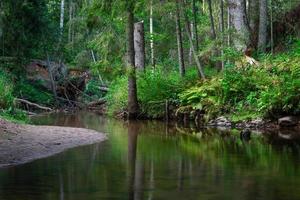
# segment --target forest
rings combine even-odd
[[[117,199],[141,200],[166,199],[176,200],[189,199],[234,200],[261,199],[268,200],[279,199],[300,200],[300,194],[300,133],[300,0],[0,0],[0,199],[12,200]]]
[[[193,0],[149,0],[129,1],[115,0],[111,1],[101,0],[23,0],[11,1],[7,0],[0,3],[1,13],[0,17],[1,57],[0,87],[2,92],[0,99],[1,117],[25,121],[28,114],[58,109],[74,109],[91,108],[106,114],[123,118],[195,120],[200,123],[206,123],[222,115],[234,122],[257,119],[276,119],[285,115],[298,115],[300,111],[299,97],[300,77],[299,57],[300,50],[299,31],[299,17],[300,3],[296,1],[272,0],[205,0],[201,1]]]

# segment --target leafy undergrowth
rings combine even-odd
[[[206,114],[206,118],[210,119],[220,115],[228,115],[234,121],[238,121],[262,117],[271,118],[286,114],[291,114],[296,115],[300,114],[300,44],[299,42],[294,45],[293,50],[288,52],[275,55],[264,55],[260,57],[258,65],[245,65],[226,68],[225,72],[214,78],[198,82],[198,84],[182,92],[179,96],[182,107],[186,108],[188,106],[194,109],[204,110]]]
[[[169,100],[173,102],[179,102],[178,95],[182,92],[187,88],[195,84],[198,80],[198,76],[196,70],[191,68],[187,70],[186,76],[183,78],[180,77],[177,71],[173,70],[168,71],[162,67],[158,67],[153,71],[150,66],[144,73],[138,73],[137,88],[141,115],[145,116],[149,118],[160,118],[164,116],[165,108],[165,101]],[[106,97],[108,104],[108,113],[111,115],[115,114],[121,111],[126,111],[128,99],[128,94],[127,90],[128,80],[126,76],[122,76],[111,83],[109,92]],[[211,75],[215,72],[210,72]]]

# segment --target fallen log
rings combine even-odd
[[[88,107],[93,107],[102,105],[106,103],[106,100],[104,99],[99,99],[99,100],[88,103]]]
[[[15,101],[17,101],[21,103],[28,104],[26,105],[32,106],[38,108],[42,110],[52,111],[54,109],[52,109],[48,107],[42,106],[35,103],[30,102],[30,101],[18,98],[15,98]]]

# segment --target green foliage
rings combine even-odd
[[[10,107],[9,109],[4,110],[0,110],[0,118],[8,120],[13,122],[20,123],[28,123],[29,121],[29,119],[26,113],[21,110],[13,108],[14,107]]]
[[[221,76],[203,81],[196,86],[189,88],[179,95],[183,109],[189,106],[195,109],[205,110],[208,118],[220,115],[229,114],[235,122],[236,121],[255,118],[263,116],[268,117],[276,117],[283,114],[300,114],[300,61],[299,57],[300,51],[300,45],[297,43],[290,52],[272,56],[268,55],[261,56],[261,61],[259,66],[253,66],[247,65],[231,67],[227,68]]]
[[[6,73],[2,72],[0,72],[0,89],[1,93],[0,98],[0,108],[8,108],[12,106],[14,98],[13,95],[13,83],[11,79],[10,79]]]
[[[54,104],[54,98],[52,94],[46,91],[38,84],[34,83],[30,83],[26,81],[22,80],[19,82],[18,82],[15,88],[14,94],[18,97],[23,98],[32,102],[34,102],[43,105],[48,105],[50,106]]]
[[[176,71],[166,71],[162,68],[157,67],[154,71],[148,67],[149,69],[144,72],[138,72],[137,76],[138,76],[137,84],[138,94],[138,99],[139,101],[141,114],[151,118],[159,118],[163,116],[165,110],[164,106],[165,100],[170,100],[174,102],[178,101],[178,94],[184,90],[188,85],[192,85],[198,78],[195,70],[193,69],[187,71],[187,76],[182,79]],[[126,110],[127,106],[127,102],[128,94],[127,88],[128,80],[126,76],[122,76],[111,83],[109,92],[107,96],[108,106],[108,110],[110,114]]]
[[[83,97],[85,102],[89,102],[92,101],[97,100],[104,97],[105,95],[105,93],[98,88],[103,84],[100,83],[102,82],[97,79],[91,79],[86,85],[84,92],[85,96],[84,94]]]
[[[107,101],[108,109],[108,113],[109,115],[113,115],[117,113],[126,109],[128,100],[128,89],[127,91],[128,85],[128,80],[127,76],[121,76],[113,81],[110,86],[110,89],[106,97]]]

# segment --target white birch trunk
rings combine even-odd
[[[60,20],[60,27],[61,35],[63,33],[64,23],[64,12],[65,4],[65,0],[61,0],[61,5]]]
[[[154,42],[153,35],[154,37],[153,33],[154,35],[153,22],[153,0],[151,0],[150,9],[150,42],[151,58],[151,63],[154,68],[155,64],[154,49]]]

